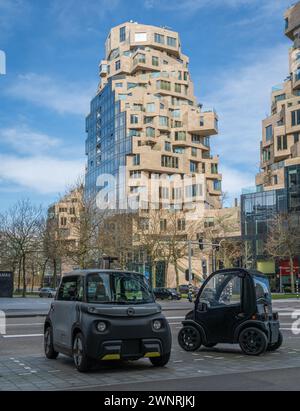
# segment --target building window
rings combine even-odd
[[[61,222],[61,226],[66,226],[67,224],[67,218],[65,217],[61,217],[60,222]]]
[[[268,125],[270,126],[266,127],[266,141],[270,141],[272,139],[273,135],[273,129],[272,125]]]
[[[270,161],[271,157],[271,152],[269,148],[268,149],[264,149],[262,153],[262,158],[263,162],[265,162]]]
[[[178,231],[185,231],[186,227],[186,223],[185,219],[178,219],[177,223],[177,227]]]
[[[130,119],[131,124],[138,124],[139,122],[139,116],[137,115],[132,115],[131,114]]]
[[[191,150],[191,154],[193,157],[197,157],[198,149],[194,147],[192,147]]]
[[[173,118],[180,118],[181,114],[181,110],[179,109],[174,109],[176,110],[172,110],[171,113]]]
[[[221,191],[221,181],[218,180],[214,180],[213,183],[213,189],[216,191]]]
[[[162,231],[166,231],[167,229],[167,220],[165,219],[161,219],[160,222],[160,230]]]
[[[154,38],[155,42],[160,44],[164,44],[165,42],[165,37],[163,35],[156,33],[155,32]]]
[[[175,92],[180,93],[181,93],[181,84],[175,83]]]
[[[294,136],[294,144],[298,143],[299,141],[299,133],[295,133]]]
[[[147,127],[146,130],[146,136],[149,137],[155,137],[155,129],[152,127]]]
[[[201,184],[194,184],[190,186],[187,186],[185,189],[185,194],[187,199],[193,198],[195,197],[202,196],[203,194],[203,188]]]
[[[133,165],[135,166],[139,166],[140,164],[140,154],[136,154],[135,156],[134,154],[133,161]]]
[[[176,131],[175,134],[175,141],[186,141],[186,132],[184,131]]]
[[[278,184],[278,175],[274,175],[273,178],[273,184],[276,185]]]
[[[140,179],[141,177],[141,171],[131,171],[130,173],[130,177],[133,179]]]
[[[159,58],[155,56],[152,56],[152,65],[155,66],[159,66]]]
[[[197,163],[196,163],[192,161],[190,161],[190,172],[195,173],[197,172],[198,166],[197,168]]]
[[[279,151],[283,150],[287,150],[288,146],[287,148],[287,136],[285,135],[283,136],[278,136],[277,139],[277,150]]]
[[[75,207],[71,207],[69,210],[69,214],[74,215],[76,214]]]
[[[117,62],[116,60],[115,67],[116,72],[117,71],[121,69],[121,62],[119,59]]]
[[[144,119],[144,124],[153,124],[153,120],[154,118],[149,116],[145,116]]]
[[[211,166],[211,174],[218,174],[218,164],[214,163],[212,163]]]
[[[287,30],[289,26],[289,20],[287,17],[285,20],[285,30]]]
[[[168,91],[171,91],[171,83],[167,81],[163,80],[158,80],[157,83],[157,88],[160,89]]]
[[[188,72],[184,72],[184,81],[188,81]]]
[[[122,88],[123,87],[123,83],[116,83],[115,86],[117,88]]]
[[[151,113],[155,112],[155,103],[147,103],[146,110],[147,112],[151,112]]]
[[[165,142],[165,151],[166,151],[170,152],[171,150],[171,143],[169,142]]]
[[[159,116],[159,124],[160,126],[164,126],[168,127],[169,125],[169,121],[168,117],[164,116]]]
[[[169,199],[169,188],[165,187],[160,187],[159,190],[159,195],[160,199],[164,199],[165,200]]]
[[[174,168],[178,168],[178,159],[177,157],[167,156],[163,155],[161,158],[161,166],[163,167]]]
[[[135,33],[135,42],[147,42],[147,33],[143,32],[139,32],[141,33]]]
[[[126,27],[122,27],[121,29],[120,27],[120,42],[124,42],[126,39]]]
[[[177,46],[177,42],[176,38],[170,37],[168,35],[167,40],[167,45],[172,47],[176,47]]]
[[[300,124],[300,110],[295,110],[297,111],[293,111],[291,112],[292,122],[292,126],[295,126]]]

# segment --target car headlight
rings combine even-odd
[[[107,328],[107,326],[105,322],[101,321],[97,323],[97,327],[96,325],[98,331],[100,332],[104,332]]]
[[[154,330],[158,331],[159,330],[162,328],[162,322],[159,320],[154,320],[153,325]]]

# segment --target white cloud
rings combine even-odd
[[[241,192],[241,188],[253,187],[253,175],[249,172],[244,172],[237,169],[222,165],[221,168],[221,172],[223,176],[223,181],[222,186],[223,192],[228,193],[229,197],[228,202],[231,206],[233,198],[239,198]]]
[[[39,106],[49,108],[61,114],[87,115],[89,108],[89,103],[92,97],[95,93],[95,86],[89,85],[63,82],[45,75],[42,75],[34,73],[25,74],[19,75],[12,85],[5,92],[10,96],[26,100]]]
[[[30,190],[42,194],[56,194],[64,191],[66,187],[74,183],[79,175],[83,174],[84,168],[84,161],[80,160],[63,160],[46,156],[33,156],[21,158],[16,156],[8,156],[0,155],[0,180],[2,184],[9,185],[10,188],[13,183],[21,189]]]
[[[27,125],[20,125],[22,126],[0,129],[0,143],[10,146],[13,150],[22,154],[36,154],[43,153],[47,151],[58,147],[61,145],[61,141],[54,137],[49,136],[43,133],[38,132],[31,130]]]

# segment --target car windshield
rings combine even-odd
[[[117,273],[97,273],[88,275],[87,280],[87,299],[89,303],[94,303],[103,304],[107,303],[122,304],[137,304],[150,303],[154,302],[153,296],[149,289],[145,278],[141,275],[130,273]]]
[[[256,297],[257,301],[264,300],[270,301],[271,299],[271,295],[270,286],[268,278],[260,276],[254,276],[255,289],[256,293]]]

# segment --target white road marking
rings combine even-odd
[[[37,337],[41,337],[45,334],[25,334],[21,335],[20,334],[16,335],[4,335],[1,337],[6,338],[28,338]]]
[[[25,323],[21,324],[6,324],[6,327],[16,327],[27,326],[25,327],[30,326],[41,326],[45,324],[43,323],[29,323],[27,324]]]

